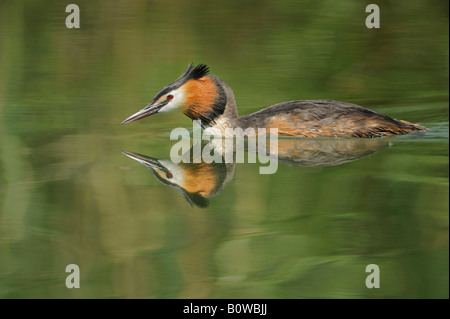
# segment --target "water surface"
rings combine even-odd
[[[58,1],[13,2],[1,3],[0,9],[0,298],[448,298],[448,2],[443,1],[431,6],[425,1],[383,4],[381,29],[371,31],[364,26],[366,4],[353,1],[301,1],[293,3],[284,1],[173,2],[139,1],[108,4],[98,1],[76,1],[81,9],[81,29],[65,28],[65,3]],[[169,159],[171,130],[176,127],[191,127],[191,121],[181,114],[159,114],[131,125],[118,125],[124,118],[146,105],[158,90],[174,80],[190,62],[205,63],[233,88],[241,115],[275,103],[298,99],[334,99],[360,104],[392,117],[418,123],[431,129],[424,135],[404,136],[345,144],[335,140],[319,142],[295,141],[301,163],[281,163],[274,175],[259,175],[259,163],[245,163],[211,168],[207,166],[192,175],[192,187],[200,185],[209,202],[191,206],[181,190],[164,184],[147,168],[124,155],[122,151],[134,152],[162,161]],[[81,272],[81,289],[68,289],[65,285],[67,264],[78,264]],[[381,288],[369,289],[365,286],[367,264],[378,264],[381,275]]]

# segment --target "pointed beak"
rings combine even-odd
[[[156,169],[165,172],[167,176],[167,174],[171,175],[170,171],[157,160],[157,159],[143,155],[136,153],[124,151],[121,151],[123,154],[132,159],[151,169]]]
[[[157,113],[164,104],[162,103],[158,103],[160,104],[153,105],[149,104],[144,108],[130,116],[120,123],[123,124],[129,123]]]

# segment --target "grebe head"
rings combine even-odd
[[[209,71],[208,65],[200,64],[195,67],[191,63],[179,78],[159,91],[148,105],[139,111],[124,120],[121,124],[129,123],[160,112],[168,112],[177,110],[181,110],[187,116],[194,120],[201,120],[203,124],[208,124],[224,112],[227,101],[227,96],[222,85],[224,82],[212,75],[208,75]]]

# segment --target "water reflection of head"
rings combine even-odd
[[[195,205],[202,208],[209,206],[209,198],[217,195],[232,178],[235,164],[215,163],[206,163],[202,161],[199,163],[182,163],[176,164],[168,160],[159,160],[151,157],[136,153],[122,151],[123,154],[149,168],[157,179],[164,184],[174,188],[180,192],[191,206]]]

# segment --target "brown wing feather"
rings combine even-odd
[[[305,101],[293,101],[276,104],[254,113],[239,118],[239,123],[243,128],[252,127],[278,128],[278,134],[281,136],[290,136],[310,138],[327,137],[374,137],[390,135],[408,134],[414,132],[423,132],[428,129],[402,120],[396,120],[358,105],[343,102],[324,100],[307,100]]]

